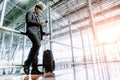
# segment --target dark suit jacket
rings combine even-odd
[[[40,20],[37,13],[36,15],[35,12],[27,12],[26,15],[26,23],[27,29],[26,30],[26,34],[30,36],[36,36],[34,35],[40,36],[38,37],[42,40],[43,39],[43,35],[45,35],[45,31],[44,33],[42,27],[39,23]]]

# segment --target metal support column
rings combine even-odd
[[[47,15],[46,13],[48,24],[47,22],[46,32],[50,32],[52,35],[52,28],[51,30],[52,26],[51,28],[52,24],[51,13],[51,8],[49,4],[49,0],[46,0],[46,4],[47,10],[46,8],[47,13]],[[46,36],[44,43],[44,49],[48,48],[47,47],[46,45],[48,43],[48,45],[50,46],[48,46],[51,51],[52,48],[52,44],[51,43],[53,42],[50,41],[49,44],[47,40],[47,38]],[[50,34],[49,40],[52,40],[51,39],[51,35]]]
[[[73,46],[73,42],[72,31],[71,26],[70,15],[68,13],[68,25],[69,31],[70,35],[69,33],[70,39],[70,45],[72,57],[72,63],[74,64],[72,64],[74,75],[74,80],[76,80],[75,65],[75,62],[74,57],[75,59],[74,55]],[[67,2],[66,5],[66,6],[69,7]],[[66,8],[68,9],[70,8],[68,8]],[[70,10],[68,10],[66,10],[68,11]]]
[[[69,25],[69,33],[70,33],[70,45],[71,45],[72,61],[74,63],[76,62],[74,61],[74,52],[73,52],[73,40],[72,40],[72,30],[71,30],[71,23],[69,19],[68,24]],[[75,67],[75,65],[73,64],[73,67]],[[69,18],[70,19],[70,18]]]
[[[24,42],[23,43],[23,47],[22,60],[22,64],[24,64],[24,58],[25,54],[26,42],[26,36],[23,36]],[[25,33],[26,31],[26,23],[25,25]]]
[[[102,50],[103,54],[102,52],[103,57],[104,61],[103,59],[104,65],[104,71],[106,80],[111,80],[109,73],[108,66],[108,64],[107,55],[106,55],[104,46],[106,45],[102,44],[101,46]]]
[[[96,27],[94,19],[94,17],[92,9],[92,0],[86,0],[86,3],[88,4],[86,4],[88,7],[90,18],[90,24],[92,27],[94,38],[96,40],[97,40]]]
[[[80,33],[82,46],[83,50],[83,54],[85,66],[86,70],[85,68],[86,77],[86,80],[88,80],[88,69],[86,56],[85,48],[83,39],[83,35],[81,30],[80,28]]]
[[[9,59],[13,58],[12,57],[12,50],[13,38],[13,32],[11,32],[11,36],[10,45],[10,50]]]
[[[7,5],[7,0],[4,0],[4,2],[1,15],[0,26],[3,26],[3,22],[5,13],[6,3]]]
[[[4,44],[5,33],[3,31],[2,35],[2,39],[0,52],[1,58],[0,57],[1,60],[4,58],[2,57],[4,53],[3,54]]]
[[[3,5],[1,16],[0,23],[0,27],[4,26],[3,25],[3,22],[4,18],[5,10],[7,2],[7,0],[4,0]],[[2,54],[4,45],[4,39],[5,33],[3,31],[3,35],[2,39],[0,52],[1,54],[1,60],[2,58],[3,52]]]
[[[75,62],[74,57],[75,59],[74,54],[73,47],[73,43],[72,32],[71,25],[70,16],[68,19],[69,30],[70,36],[70,45],[72,57],[72,63],[74,64],[72,64],[74,76],[74,80],[76,80],[75,65]]]
[[[97,74],[95,73],[95,68],[96,68],[96,61],[95,61],[95,55],[93,54],[92,49],[93,49],[93,47],[91,47],[91,40],[90,40],[90,35],[89,34],[90,32],[87,31],[86,34],[87,34],[88,46],[89,46],[90,58],[92,65],[93,68],[92,69],[93,69],[93,74],[94,76],[93,76],[94,78],[92,80],[97,80],[95,75]],[[92,74],[92,73],[91,74]],[[91,76],[92,76],[92,75]]]
[[[71,23],[69,13],[68,16],[68,25],[70,36],[70,45],[71,49],[72,59],[73,65],[71,66],[75,67],[75,66],[74,62],[75,64],[74,57],[73,44],[72,34]],[[69,7],[67,2],[66,5],[66,6]],[[66,8],[68,9],[70,8],[68,8]],[[66,10],[68,11],[70,10],[68,10]]]
[[[52,35],[52,25],[51,12],[51,8],[49,6],[49,30]],[[52,47],[52,45],[50,41],[50,50]],[[50,39],[51,41],[52,37],[50,34]]]

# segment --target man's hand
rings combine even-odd
[[[45,36],[51,35],[52,34],[48,32],[48,34],[46,31]]]
[[[47,21],[41,20],[40,20],[39,24],[42,25],[44,25],[46,22]]]

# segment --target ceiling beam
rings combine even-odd
[[[120,15],[116,15],[118,16],[115,16],[108,18],[107,19],[96,22],[96,25],[99,25],[97,24],[102,25],[107,23],[111,23],[113,21],[118,21],[119,20],[120,22]],[[73,34],[74,33],[80,30],[82,31],[88,29],[92,28],[91,27],[90,25],[86,25],[79,27],[79,29],[72,30]],[[57,34],[52,37],[52,39],[56,38],[61,37],[64,35],[64,36],[69,34],[69,31],[64,32],[59,34]],[[53,33],[54,33],[54,32],[53,31]]]
[[[118,10],[120,9],[120,5],[116,5],[118,6],[115,6],[109,9],[105,10],[104,9],[102,13],[100,12],[99,12],[95,14],[94,13],[95,17],[99,16],[103,16],[104,14],[109,13],[113,11]],[[73,25],[84,22],[84,21],[89,20],[89,16],[85,17],[82,17],[84,18],[77,20],[73,22],[70,23]],[[66,28],[68,25],[64,26],[59,26],[62,28]],[[58,30],[53,30],[56,31]]]

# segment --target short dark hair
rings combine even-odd
[[[41,4],[37,4],[36,6],[35,4],[35,9],[37,7],[38,8],[42,10],[43,10],[43,6]]]

